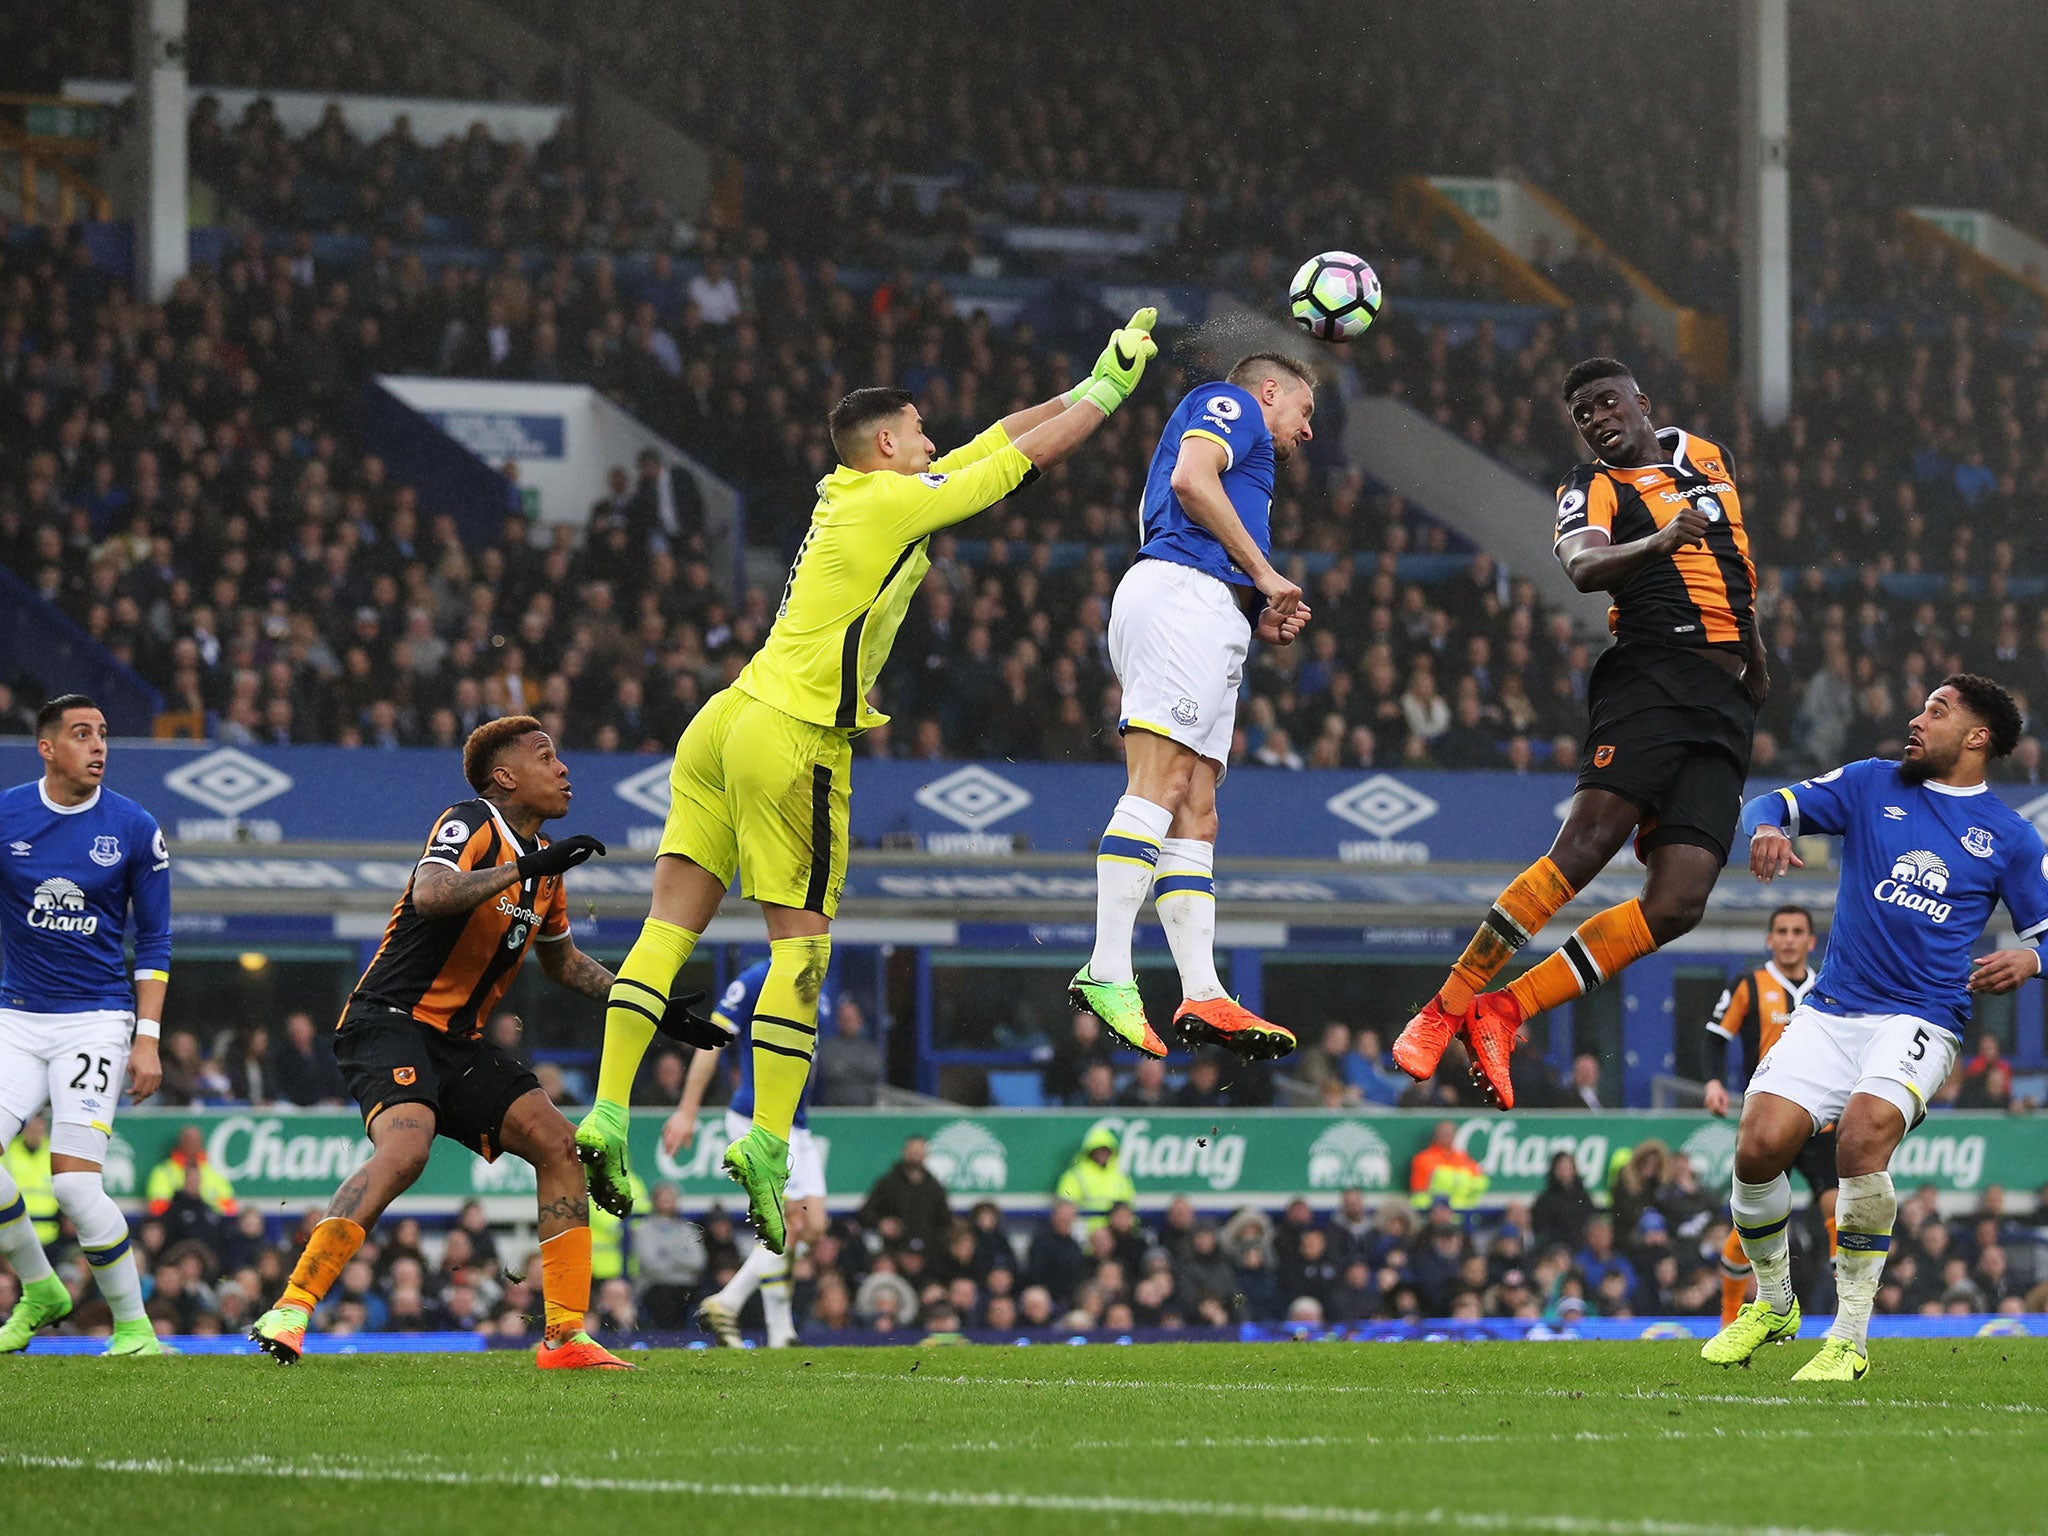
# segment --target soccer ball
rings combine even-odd
[[[1310,334],[1327,342],[1345,342],[1364,334],[1380,311],[1383,297],[1381,283],[1371,266],[1357,255],[1335,250],[1313,257],[1300,268],[1289,287],[1289,309],[1295,322]]]

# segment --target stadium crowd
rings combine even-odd
[[[1483,1210],[1484,1175],[1444,1179],[1449,1121],[1411,1169],[1412,1194],[1369,1199],[1356,1187],[1320,1214],[1300,1199],[1278,1210],[1201,1211],[1185,1197],[1141,1215],[1110,1138],[1094,1135],[1038,1216],[1006,1214],[991,1201],[958,1208],[926,1164],[926,1143],[910,1137],[898,1161],[796,1263],[797,1314],[809,1334],[896,1337],[978,1330],[996,1333],[1219,1329],[1243,1323],[1338,1324],[1376,1320],[1511,1318],[1568,1328],[1580,1318],[1712,1314],[1719,1304],[1718,1256],[1729,1229],[1721,1197],[1705,1191],[1690,1159],[1653,1140],[1619,1151],[1591,1188],[1569,1154],[1559,1154],[1539,1195]],[[276,1217],[240,1200],[191,1127],[140,1186],[148,1210],[135,1227],[152,1316],[165,1334],[236,1334],[276,1295],[314,1217]],[[389,1218],[372,1235],[314,1319],[330,1333],[470,1331],[522,1338],[534,1332],[539,1306],[528,1233],[494,1226],[474,1200],[448,1223]],[[1911,1313],[2048,1311],[2048,1189],[2026,1220],[2008,1211],[2002,1189],[1986,1189],[1974,1210],[1944,1218],[1931,1186],[1904,1201],[1878,1310]],[[673,1184],[655,1184],[642,1211],[623,1224],[593,1210],[594,1332],[611,1340],[687,1329],[694,1303],[736,1273],[750,1238],[721,1204],[687,1214]],[[45,1240],[82,1303],[70,1328],[90,1332],[105,1311],[84,1280],[84,1262],[34,1171],[47,1152],[39,1121],[6,1154]],[[1797,1282],[1810,1311],[1831,1306],[1826,1240],[1809,1211],[1799,1219]],[[12,1304],[14,1279],[0,1265],[0,1310]]]

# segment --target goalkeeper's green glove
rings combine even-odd
[[[1157,352],[1157,347],[1150,334],[1157,321],[1157,307],[1147,306],[1135,311],[1128,325],[1113,333],[1088,378],[1069,391],[1066,398],[1069,404],[1092,398],[1107,412],[1112,410],[1133,392],[1143,372],[1146,361]],[[1106,403],[1110,396],[1097,393],[1096,386],[1109,383],[1114,392],[1113,403]]]

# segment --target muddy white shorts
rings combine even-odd
[[[1121,730],[1146,730],[1181,743],[1221,767],[1229,763],[1237,700],[1252,631],[1229,584],[1190,567],[1158,559],[1141,559],[1125,574],[1114,596],[1108,632],[1110,658],[1122,689]]]
[[[133,1012],[113,1009],[62,1013],[37,1013],[0,1008],[0,1140],[8,1139],[47,1102],[50,1106],[52,1151],[102,1161],[124,1084],[134,1025]]]
[[[1781,1036],[1751,1074],[1747,1091],[1779,1095],[1807,1109],[1818,1128],[1838,1119],[1854,1093],[1867,1093],[1885,1100],[1900,1110],[1909,1129],[1925,1116],[1927,1105],[1951,1073],[1960,1050],[1957,1035],[1916,1016],[1904,1014],[1838,1015],[1803,1003],[1792,1012]]]
[[[791,1201],[811,1197],[824,1198],[826,1191],[821,1155],[811,1132],[806,1127],[793,1127],[789,1140],[790,1174],[785,1191],[785,1200]],[[752,1127],[751,1118],[727,1111],[724,1118],[728,1143],[743,1139]]]

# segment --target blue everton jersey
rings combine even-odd
[[[1250,587],[1252,579],[1233,564],[1216,537],[1187,515],[1171,487],[1171,477],[1185,438],[1200,437],[1221,445],[1228,458],[1220,482],[1245,528],[1262,553],[1270,553],[1270,506],[1275,483],[1275,456],[1260,404],[1251,393],[1233,384],[1221,383],[1199,387],[1183,398],[1169,420],[1150,464],[1142,505],[1140,555],[1190,566],[1226,582]]]
[[[711,1017],[736,1033],[732,1053],[739,1079],[729,1106],[732,1112],[751,1119],[754,1111],[754,1087],[752,1069],[751,1026],[761,990],[769,971],[769,962],[762,961],[746,969],[728,985]],[[830,1029],[835,1008],[828,989],[821,989],[818,1005],[818,1028],[821,1041]],[[808,1075],[792,1121],[795,1128],[807,1127],[810,1080]]]
[[[167,979],[170,955],[170,865],[164,838],[153,817],[134,801],[102,787],[80,807],[64,807],[48,799],[41,780],[0,792],[0,1006],[29,1012],[60,1013],[133,1008],[134,994],[123,950],[133,905],[134,975]]]
[[[2003,899],[2017,935],[2028,940],[2048,931],[2048,854],[2035,827],[1982,785],[1966,789],[1905,780],[1894,761],[1870,758],[1753,801],[1744,825],[1779,819],[1789,835],[1841,834],[1841,876],[1835,916],[1810,1005],[1838,1014],[1907,1013],[1960,1034],[1972,1014],[1968,982],[1972,948],[1997,902]]]

